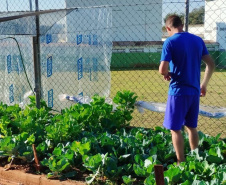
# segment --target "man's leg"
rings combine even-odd
[[[194,95],[193,98],[191,106],[186,116],[185,121],[185,126],[187,127],[187,131],[189,136],[189,142],[191,150],[196,150],[194,149],[198,148],[199,138],[198,133],[196,127],[197,129],[198,122],[199,106],[200,96],[198,95]]]
[[[196,128],[188,127],[187,128],[187,129],[189,137],[189,142],[191,150],[196,150],[194,149],[198,148],[199,138],[198,133]]]
[[[184,139],[182,134],[180,130],[171,130],[172,138],[173,145],[176,152],[177,159],[178,163],[185,161],[184,154]]]

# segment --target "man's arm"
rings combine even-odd
[[[202,58],[202,59],[206,65],[206,67],[203,80],[202,81],[200,88],[201,88],[201,92],[200,96],[204,96],[206,95],[207,87],[209,81],[213,73],[215,68],[215,64],[213,60],[210,56],[211,55],[204,55]]]
[[[169,81],[171,78],[171,74],[169,72],[169,62],[167,61],[161,61],[159,68],[159,73],[163,75],[165,80]]]

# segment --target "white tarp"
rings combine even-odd
[[[60,11],[57,18],[57,12],[45,14],[40,17],[40,48],[41,70],[42,97],[47,103],[49,107],[58,110],[69,106],[71,103],[63,103],[58,101],[58,95],[63,93],[76,95],[87,96],[91,97],[96,94],[108,97],[110,93],[110,65],[112,50],[112,42],[111,25],[112,17],[110,8],[101,7],[97,8],[78,8],[68,11]],[[24,94],[34,89],[33,49],[32,38],[35,34],[33,28],[30,32],[26,25],[30,28],[31,23],[20,21],[11,21],[7,27],[7,22],[4,23],[8,30],[12,25],[14,30],[11,34],[17,33],[10,38],[6,35],[1,35],[0,46],[0,57],[1,63],[0,68],[1,76],[0,89],[2,93],[0,100],[7,104],[26,103],[24,99]],[[25,19],[26,17],[21,19],[28,21],[33,19]],[[24,27],[23,31],[20,37],[20,31]],[[4,33],[5,29],[0,31]],[[53,20],[58,20],[53,23]],[[20,25],[20,22],[24,24]]]
[[[58,101],[58,95],[64,93],[73,95],[90,96],[90,97],[96,94],[108,97],[110,93],[110,86],[111,82],[110,71],[110,64],[112,51],[111,28],[111,9],[107,8],[96,8],[92,9],[79,9],[68,14],[51,28],[42,39],[41,47],[42,77],[43,97],[48,102],[48,106],[57,109],[63,108],[67,105]],[[55,33],[57,29],[60,29],[56,35]],[[62,28],[58,28],[60,24]]]
[[[33,87],[34,71],[32,58],[32,46],[31,37],[19,36],[15,39],[10,37],[8,38],[4,37],[0,38],[0,77],[0,91],[2,92],[0,95],[0,101],[9,105],[17,103],[18,104],[24,102],[25,104],[24,94],[30,91]]]

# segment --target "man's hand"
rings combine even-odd
[[[169,71],[168,74],[163,76],[164,78],[164,80],[169,81],[171,80],[171,73]]]
[[[206,95],[207,90],[206,86],[205,86],[201,84],[200,91],[201,89],[200,94],[200,96],[203,97]]]

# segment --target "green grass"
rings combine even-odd
[[[169,82],[163,80],[162,76],[158,72],[157,70],[137,70],[131,71],[111,71],[111,95],[113,98],[117,91],[124,90],[129,90],[135,92],[139,100],[151,102],[161,102],[165,103],[167,99],[167,95]],[[202,97],[200,103],[202,105],[214,106],[219,107],[226,107],[226,72],[218,72],[220,71],[214,73],[211,79],[207,88],[207,93],[206,97]],[[202,131],[207,134],[214,136],[221,132],[221,137],[226,138],[226,133],[225,129],[226,125],[226,118],[222,118],[218,119],[199,116],[199,120],[198,129]],[[161,126],[164,118],[164,114],[160,113],[152,112],[147,110],[141,115],[136,109],[134,113],[134,120],[130,123],[134,126],[145,127],[150,127]],[[203,77],[203,71],[202,74]]]

